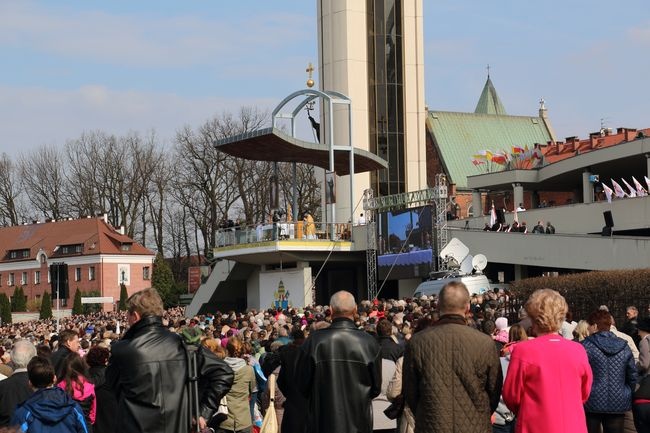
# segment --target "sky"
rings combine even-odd
[[[251,106],[270,110],[290,93],[305,88],[307,63],[317,61],[316,0],[138,0],[72,0],[62,1],[0,0],[0,151],[14,157],[42,146],[63,146],[67,140],[78,138],[84,131],[100,130],[117,135],[154,132],[163,146],[170,146],[176,131],[185,126],[197,127],[213,116]],[[550,0],[543,2],[512,0],[424,0],[425,96],[429,109],[449,111],[473,111],[485,82],[488,63],[492,80],[509,115],[535,115],[543,97],[558,138],[577,135],[583,138],[601,126],[642,128],[650,126],[650,6],[646,0],[628,0],[618,3],[602,0]]]

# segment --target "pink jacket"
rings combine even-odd
[[[587,433],[583,403],[587,400],[590,392],[593,378],[587,355],[582,345],[568,340],[557,334],[550,334],[541,337],[521,342],[512,347],[512,353],[502,393],[505,404],[517,415],[516,426],[516,433]]]
[[[82,377],[81,379],[83,383],[83,388],[81,389],[78,388],[76,383],[73,383],[73,393],[72,398],[76,401],[80,402],[92,397],[92,402],[90,406],[88,417],[93,425],[96,419],[96,398],[94,385],[86,379]],[[59,387],[65,391],[66,391],[66,384],[64,380],[58,383]],[[81,407],[85,411],[85,407]]]

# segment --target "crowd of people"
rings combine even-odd
[[[188,432],[193,426],[203,431],[248,433],[259,430],[271,400],[282,432],[601,432],[622,432],[626,413],[633,411],[637,432],[650,432],[650,380],[645,380],[650,366],[650,318],[640,318],[636,307],[627,308],[627,320],[618,332],[605,306],[593,312],[585,321],[573,321],[563,296],[551,290],[536,291],[522,308],[506,290],[471,296],[462,283],[450,283],[436,296],[407,299],[356,302],[350,292],[335,292],[327,306],[208,314],[186,319],[182,307],[165,310],[156,291],[148,288],[129,297],[127,312],[104,312],[62,319],[59,325],[53,319],[11,324],[0,327],[0,431],[109,432]],[[267,385],[273,375],[279,387],[272,396]],[[196,394],[187,384],[195,378]]]

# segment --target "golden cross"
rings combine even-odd
[[[312,74],[314,70],[312,63],[310,62],[306,70],[307,73],[309,74],[308,77],[310,79],[312,78]]]

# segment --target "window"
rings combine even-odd
[[[10,259],[14,259],[17,258],[17,251],[10,251]]]
[[[93,266],[91,266],[89,267],[88,278],[91,282],[92,281],[96,279],[95,272],[95,267]]]
[[[21,285],[23,285],[27,284],[28,277],[28,273],[26,272],[22,272],[21,277]]]
[[[23,250],[22,253],[22,257],[24,258],[28,258],[29,256],[29,252],[31,251],[27,250]]]
[[[41,276],[41,275],[40,271],[35,271],[34,274],[34,284],[40,284]]]
[[[13,286],[15,283],[15,277],[14,273],[10,273],[9,276],[8,280],[8,284],[9,286]]]
[[[81,279],[81,269],[82,268],[78,267],[76,268],[75,269],[75,281],[80,281]]]
[[[69,247],[67,246],[63,246],[61,249],[62,254],[68,254],[69,252]]]
[[[83,247],[84,246],[80,244],[75,246],[75,252],[78,253],[82,253]]]
[[[149,280],[150,278],[150,268],[149,266],[145,266],[144,268],[143,266],[143,280]]]
[[[121,250],[124,251],[130,251],[131,249],[131,244],[122,244],[121,246]]]

